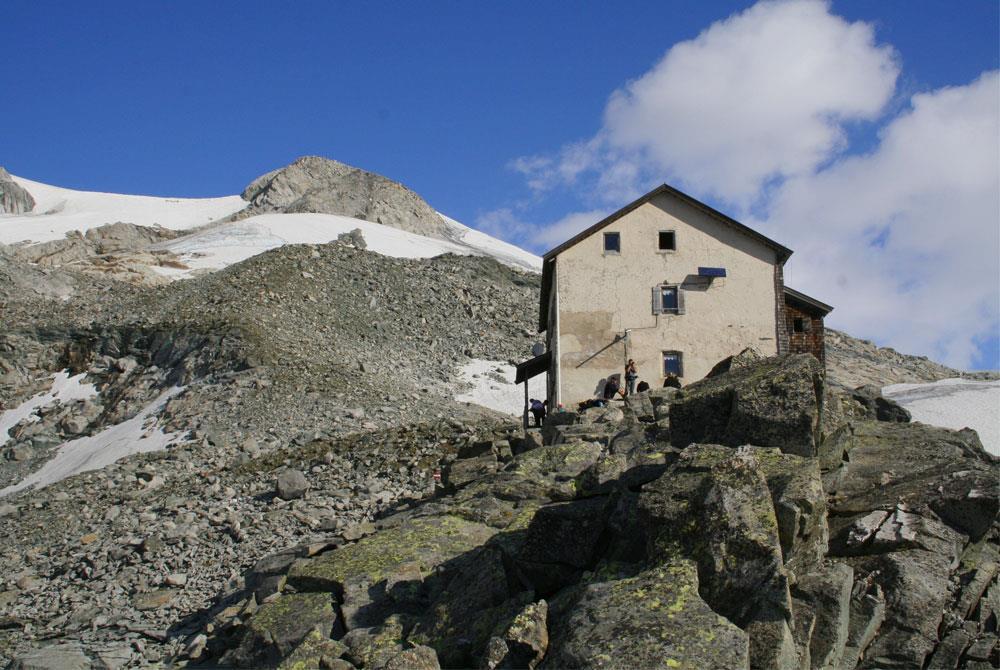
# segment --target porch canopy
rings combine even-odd
[[[538,356],[516,365],[516,373],[515,382],[516,384],[524,382],[548,370],[551,358],[551,352],[547,352]]]
[[[524,429],[527,430],[528,426],[528,416],[529,410],[528,403],[529,399],[528,394],[528,380],[548,370],[551,359],[551,352],[547,352],[538,356],[516,365],[516,369],[515,384],[524,383],[524,405],[522,421]]]

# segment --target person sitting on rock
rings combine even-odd
[[[678,377],[673,374],[668,374],[664,380],[663,387],[666,388],[674,388],[679,389],[681,388],[681,384]]]
[[[542,427],[546,413],[546,407],[542,402],[536,399],[530,399],[529,404],[530,410],[534,417],[535,427]]]
[[[640,381],[636,388],[636,392],[640,393],[648,391],[650,387],[648,383],[644,381]]]
[[[617,376],[611,376],[607,378],[602,395],[605,401],[609,401],[613,399],[616,394],[620,394],[623,398],[625,395],[620,386]]]

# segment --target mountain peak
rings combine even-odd
[[[412,190],[381,175],[334,160],[318,156],[302,156],[286,166],[262,175],[249,184],[240,195],[251,204],[240,214],[240,218],[269,212],[292,213],[320,213],[341,215],[390,226],[422,235],[439,238],[447,237],[448,225],[427,202]]]

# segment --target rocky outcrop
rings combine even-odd
[[[29,192],[15,182],[11,176],[4,168],[0,166],[0,214],[23,214],[31,212],[35,205],[34,199]]]
[[[822,368],[817,360],[808,353],[766,359],[759,363],[737,367],[725,374],[705,379],[685,387],[669,405],[670,439],[675,446],[682,447],[695,442],[716,442],[732,446],[747,444],[776,447],[787,453],[809,456],[815,456],[820,437],[820,421],[823,398],[822,389]]]
[[[447,237],[448,225],[420,196],[398,183],[379,175],[332,160],[315,156],[306,156],[298,159],[291,164],[257,178],[241,194],[250,205],[236,216],[240,218],[271,212],[296,213],[322,213],[342,215],[390,226],[421,235],[439,238]]]
[[[913,383],[930,382],[948,378],[993,379],[1000,377],[1000,371],[965,372],[936,363],[927,357],[903,354],[889,347],[880,347],[870,341],[856,338],[837,330],[826,328],[825,333],[826,364],[829,381],[845,389],[853,389],[860,386],[871,385],[878,387],[899,383]]]
[[[610,422],[606,412],[555,413],[542,445],[533,439],[516,440],[508,452],[496,440],[467,445],[447,471],[462,474],[436,497],[376,521],[373,534],[290,564],[283,592],[332,597],[347,630],[325,638],[329,654],[344,646],[337,660],[358,667],[386,667],[402,654],[446,667],[562,667],[863,668],[963,666],[995,660],[995,595],[998,558],[996,492],[985,490],[986,478],[1000,476],[1000,464],[981,449],[972,434],[867,417],[878,409],[861,406],[859,417],[847,418],[821,441],[818,454],[783,453],[772,422],[742,421],[743,446],[694,442],[680,449],[648,414],[670,417],[693,398],[752,395],[767,376],[770,392],[783,399],[778,412],[809,418],[785,434],[792,443],[803,435],[813,440],[827,392],[808,361],[791,358],[754,362],[718,375],[704,394],[680,392],[631,402]],[[210,636],[208,658],[229,658],[253,632],[253,618]],[[888,478],[875,468],[876,454],[892,465]]]
[[[86,232],[70,231],[64,239],[28,245],[16,245],[8,248],[8,252],[17,260],[46,268],[70,268],[77,272],[147,285],[160,285],[169,283],[169,278],[154,271],[154,267],[184,268],[175,254],[165,250],[152,249],[154,244],[177,237],[178,233],[165,228],[139,226],[131,223],[118,222],[86,230]]]

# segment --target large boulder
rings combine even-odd
[[[333,599],[329,593],[300,593],[283,595],[265,604],[244,624],[240,643],[222,658],[223,664],[241,667],[259,667],[263,665],[275,665],[283,658],[289,655],[311,632],[316,631],[324,638],[329,638],[337,621]]]
[[[12,670],[89,670],[94,666],[78,644],[71,643],[45,646],[27,651],[16,657],[8,667]]]
[[[309,483],[303,472],[293,469],[283,470],[277,477],[275,485],[276,496],[285,500],[291,500],[302,498],[309,489]]]
[[[774,619],[776,614],[791,621],[791,607],[788,575],[784,567],[778,525],[767,481],[758,460],[751,450],[735,450],[719,445],[693,445],[683,452],[676,463],[658,479],[644,487],[640,507],[648,540],[647,550],[648,560],[654,563],[676,557],[690,558],[697,564],[701,595],[712,608],[742,627],[758,618]]]
[[[826,499],[818,463],[815,459],[785,454],[776,449],[751,448],[767,481],[775,511],[785,568],[794,575],[804,575],[820,567],[827,553],[829,536]]]
[[[543,447],[519,455],[501,476],[495,479],[496,484],[506,481],[513,485],[517,483],[527,486],[534,492],[534,497],[543,496],[553,500],[569,500],[576,497],[578,487],[576,478],[597,462],[604,452],[600,444],[589,442],[571,442],[563,444]],[[499,497],[507,497],[505,493],[498,491]]]
[[[547,595],[577,580],[584,569],[592,568],[606,547],[605,531],[610,510],[609,499],[605,497],[594,497],[581,500],[545,506],[538,510],[527,529],[524,541],[518,553],[517,566],[536,593]]]
[[[409,634],[409,641],[434,649],[444,665],[452,667],[470,667],[475,664],[496,629],[512,619],[526,602],[529,592],[508,575],[506,567],[507,551],[499,545],[490,544],[484,547],[452,560],[434,576],[434,581],[427,590],[427,605]]]
[[[824,442],[820,457],[825,489],[828,493],[831,518],[842,524],[848,524],[877,510],[890,511],[900,502],[914,509],[927,508],[946,523],[966,534],[975,542],[995,523],[1000,505],[1000,491],[995,483],[1000,479],[1000,460],[986,452],[973,431],[956,431],[914,423],[893,423],[869,421],[847,425]]]
[[[748,667],[748,644],[746,634],[707,605],[699,596],[698,570],[693,563],[679,560],[664,564],[629,578],[593,583],[578,587],[570,594],[561,596],[561,603],[551,603],[551,609],[560,609],[557,621],[549,625],[549,650],[540,668],[699,668],[725,670]]]
[[[798,580],[793,589],[796,617],[809,616],[816,619],[808,642],[810,662],[813,668],[839,668],[848,642],[853,580],[853,569],[844,563],[832,563]]]
[[[901,406],[895,401],[884,397],[878,387],[873,385],[865,385],[855,389],[852,394],[853,399],[860,404],[879,421],[898,422],[910,422],[911,418],[910,412]]]
[[[683,447],[696,442],[721,444],[732,446],[747,444],[779,448],[786,453],[808,456],[815,456],[818,446],[823,390],[821,364],[808,353],[769,358],[687,386],[670,404],[670,440],[676,446]]]
[[[300,591],[334,593],[339,602],[348,629],[378,625],[390,611],[420,612],[424,606],[421,601],[425,578],[447,561],[481,546],[496,533],[497,529],[450,515],[411,519],[334,551],[295,563],[288,574],[288,584]]]
[[[533,670],[544,657],[548,649],[549,637],[547,625],[548,605],[544,599],[527,605],[498,635],[491,637],[482,665],[487,670],[514,668],[525,668]]]
[[[937,554],[921,550],[908,550],[850,560],[858,575],[870,574],[870,579],[877,583],[886,596],[885,617],[874,640],[866,650],[860,668],[903,668],[924,667],[925,660],[936,646],[944,612],[950,600],[950,567],[948,559]]]

